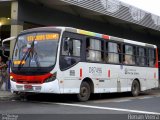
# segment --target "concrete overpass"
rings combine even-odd
[[[137,8],[123,3],[117,0],[5,0],[0,3],[0,22],[2,18],[7,20],[6,24],[2,24],[1,33],[5,33],[3,26],[8,26],[6,29],[11,32],[8,36],[17,35],[21,30],[41,26],[66,26],[79,28],[110,35],[123,38],[155,44],[160,48],[160,17]],[[13,43],[9,46],[13,49]]]

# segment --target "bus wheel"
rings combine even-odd
[[[138,81],[136,80],[134,80],[132,84],[131,92],[133,97],[134,95],[134,97],[139,95],[140,91],[140,86]]]
[[[82,82],[82,83],[80,87],[80,92],[77,96],[78,100],[82,102],[87,101],[90,97],[90,95],[91,93],[89,84],[86,82]]]

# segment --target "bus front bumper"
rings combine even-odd
[[[40,84],[21,84],[11,81],[10,80],[11,84],[11,92],[17,91],[20,92],[27,92],[42,93],[58,93],[56,94],[60,93],[60,90],[58,81],[57,79],[51,82]]]

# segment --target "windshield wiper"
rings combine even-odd
[[[34,39],[31,44],[31,47],[27,49],[27,52],[26,52],[21,60],[19,65],[18,66],[18,70],[20,70],[23,66],[25,64],[24,61],[26,61],[29,56],[31,52],[32,50],[33,52],[34,47],[34,43],[35,39]],[[35,38],[36,38],[36,37],[35,36]]]

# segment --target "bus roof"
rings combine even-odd
[[[136,45],[144,46],[153,48],[157,48],[157,46],[152,44],[145,43],[131,40],[120,38],[112,36],[107,35],[94,32],[84,30],[68,27],[63,27],[61,28],[66,30],[64,31],[74,32],[75,33],[91,36],[101,38],[108,40],[116,41],[128,43]]]
[[[70,32],[74,33],[83,34],[81,35],[86,35],[94,37],[103,38],[103,39],[115,41],[127,43],[137,45],[144,46],[152,48],[157,48],[157,46],[155,45],[141,42],[130,40],[122,38],[120,38],[112,36],[107,35],[94,32],[84,30],[70,27],[57,27],[52,26],[50,27],[42,27],[29,29],[22,32],[21,33],[36,31],[39,30],[37,31],[41,31],[46,30],[44,31],[56,29],[59,31],[61,30]]]

